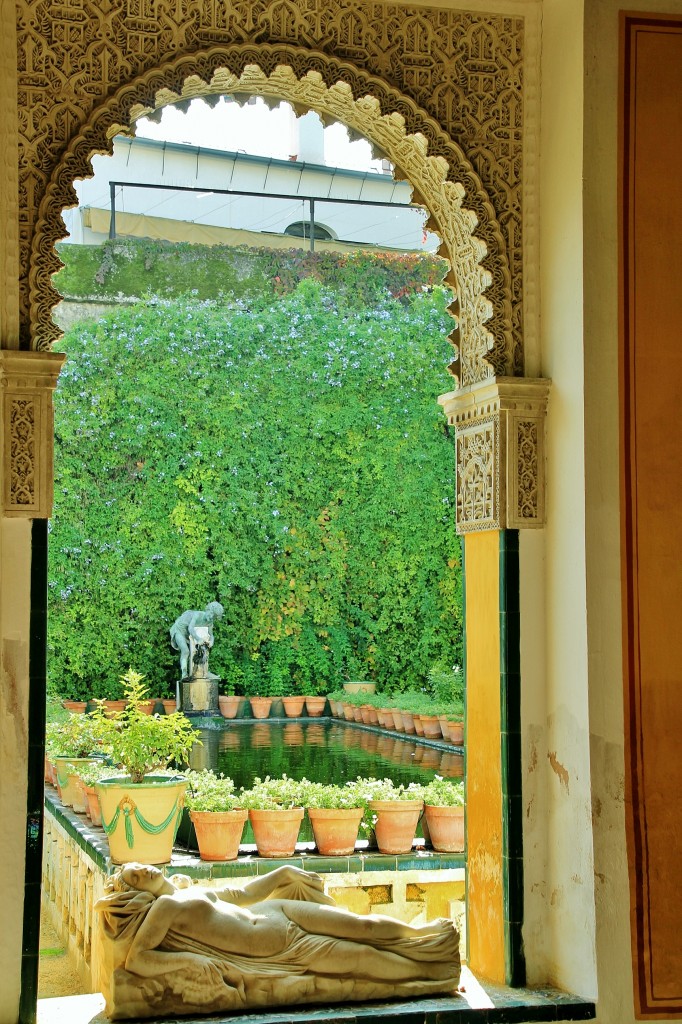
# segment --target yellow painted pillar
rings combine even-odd
[[[467,680],[466,717],[467,895],[469,910],[467,926],[469,965],[475,973],[500,983],[505,982],[505,960],[502,778],[500,744],[501,722],[500,679],[501,675],[499,598],[500,590],[500,531],[469,533],[464,539],[466,614],[466,670]]]

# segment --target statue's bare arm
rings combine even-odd
[[[216,890],[215,895],[225,902],[244,907],[248,907],[271,898],[294,899],[321,904],[334,905],[334,900],[325,894],[322,878],[314,872],[309,872],[297,867],[285,865],[247,882],[240,888],[227,888]]]

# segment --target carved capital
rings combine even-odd
[[[545,522],[544,426],[550,380],[498,377],[490,381],[440,396],[439,401],[456,432],[457,496],[457,532],[461,534],[480,530],[522,529],[543,527]]]
[[[29,352],[3,349],[0,353],[0,413],[3,433],[2,494],[4,515],[10,517],[49,518],[52,509],[53,493],[53,394],[65,356],[59,353]]]

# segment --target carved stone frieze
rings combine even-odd
[[[291,96],[298,109],[314,108],[329,117],[344,117],[322,110],[322,98],[343,82],[356,108],[352,129],[364,134],[396,164],[397,172],[415,184],[415,199],[425,204],[451,264],[460,326],[454,372],[465,387],[496,374],[519,374],[523,366],[522,166],[524,18],[363,0],[349,4],[342,0],[230,0],[128,0],[113,5],[87,0],[56,4],[51,0],[17,0],[19,72],[22,348],[48,349],[57,333],[50,315],[57,298],[49,280],[59,265],[53,244],[65,234],[60,211],[75,202],[72,181],[91,174],[91,154],[110,150],[112,136],[130,126],[132,107],[152,109],[181,96],[211,92],[220,73],[241,81],[255,67],[261,77],[272,81],[283,67],[307,94]],[[398,146],[381,126],[392,127],[396,117],[409,146]],[[362,106],[370,97],[379,116],[362,117]],[[242,82],[244,93],[256,88],[254,80]],[[454,196],[460,213],[448,219]],[[263,95],[278,95],[270,87],[262,86]]]
[[[53,490],[53,393],[65,356],[57,353],[32,353],[5,350],[0,352],[0,419],[4,436],[2,447],[3,454],[2,477],[3,512],[6,517],[48,518],[52,510]]]
[[[544,425],[550,382],[544,379],[498,378],[470,388],[440,396],[439,401],[456,433],[456,517],[458,533],[495,529],[541,528],[545,522],[545,470]]]

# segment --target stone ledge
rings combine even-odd
[[[411,853],[397,856],[381,854],[375,849],[368,848],[366,841],[360,841],[353,855],[346,857],[324,857],[317,854],[313,843],[297,843],[295,856],[282,860],[258,857],[254,846],[242,845],[238,860],[225,862],[204,862],[197,855],[176,846],[166,873],[183,872],[196,879],[220,879],[265,873],[282,864],[288,864],[325,874],[338,873],[354,873],[370,871],[440,871],[450,869],[464,869],[466,862],[465,854],[442,854],[424,847],[422,840],[416,842]],[[108,843],[103,829],[93,825],[84,814],[79,814],[61,804],[55,788],[45,785],[45,805],[52,815],[83,850],[87,852],[100,869],[109,874],[117,867],[110,862]]]
[[[552,988],[516,989],[479,983],[466,968],[462,969],[463,992],[457,996],[386,1003],[349,1004],[301,1009],[288,1009],[270,1013],[259,1012],[221,1016],[181,1018],[180,1020],[200,1024],[327,1024],[366,1024],[370,1021],[385,1024],[518,1024],[595,1019],[595,1003]],[[92,995],[38,1001],[37,1024],[109,1024],[103,1012],[102,996]]]

